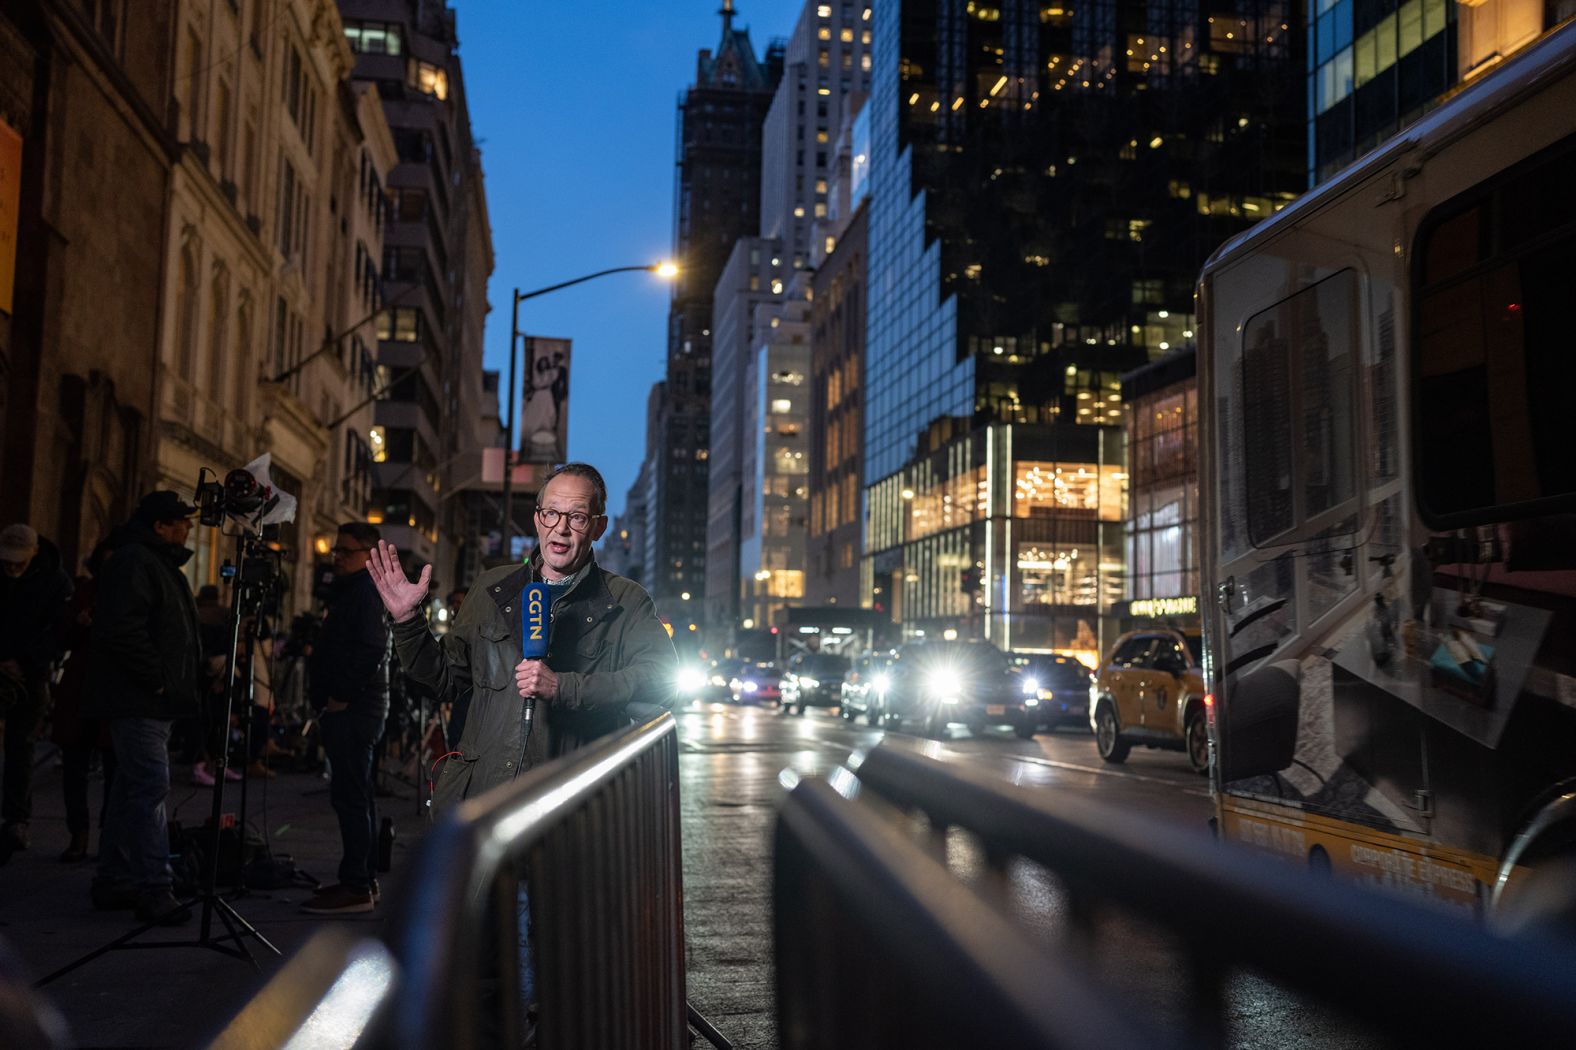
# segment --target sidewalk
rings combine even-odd
[[[219,887],[222,896],[284,954],[276,957],[248,936],[246,940],[262,968],[200,946],[111,951],[41,989],[63,1016],[77,1046],[85,1048],[184,1048],[204,1045],[313,933],[327,924],[354,925],[372,934],[381,918],[378,912],[331,919],[298,911],[311,889],[255,890],[231,900],[231,888]],[[95,912],[88,897],[94,861],[66,865],[56,859],[67,840],[59,768],[49,759],[35,774],[31,847],[0,868],[0,931],[35,981],[136,927],[129,912]],[[273,781],[251,780],[248,786],[248,823],[271,840],[273,854],[291,854],[298,867],[324,883],[334,883],[340,852],[338,826],[328,800],[328,782],[317,774],[280,772]],[[394,890],[426,827],[417,814],[413,787],[387,779],[396,796],[378,798],[379,817],[392,817],[397,831],[392,872],[379,876],[385,901]],[[186,767],[174,767],[170,817],[189,827],[204,823],[212,807],[212,789],[190,786]],[[150,930],[135,940],[140,944],[197,939],[201,909],[185,926]],[[240,801],[239,783],[225,784],[224,811],[236,812]],[[220,937],[226,932],[215,914],[213,929]],[[90,784],[90,797],[97,799],[101,781]]]

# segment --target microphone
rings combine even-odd
[[[527,584],[521,597],[522,645],[524,659],[544,660],[548,652],[551,620],[550,613],[550,588],[546,583],[535,582]],[[526,697],[525,702],[525,718],[528,726],[534,714],[535,697]]]

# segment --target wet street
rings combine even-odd
[[[1208,820],[1212,812],[1205,779],[1190,770],[1183,753],[1136,748],[1125,765],[1108,765],[1097,756],[1091,734],[1068,728],[1022,741],[1003,728],[974,739],[964,727],[954,726],[945,740],[933,741],[844,721],[833,711],[814,709],[802,717],[779,713],[776,708],[696,702],[677,711],[683,750],[681,756],[688,981],[691,1002],[740,1048],[776,1048],[770,914],[772,877],[771,834],[777,808],[792,775],[826,777],[856,752],[888,739],[946,760],[964,763],[1047,792],[1093,795],[1110,804],[1141,811],[1158,820],[1196,830],[1204,847],[1209,841]],[[1035,872],[1018,877],[1027,921],[1037,926],[1055,911],[1055,895]]]

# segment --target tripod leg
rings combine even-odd
[[[127,946],[130,941],[160,924],[155,920],[140,925],[117,939],[96,949],[90,953],[45,976],[34,983],[35,988],[42,987],[102,956],[111,951]]]
[[[237,939],[237,943],[242,943],[241,938],[245,936],[253,937],[263,946],[277,956],[283,953],[247,920],[225,902],[218,899],[216,906],[227,927],[232,930],[232,935]],[[235,932],[235,924],[241,928],[241,932]]]

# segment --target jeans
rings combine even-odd
[[[165,804],[170,785],[169,744],[173,721],[127,717],[108,720],[116,761],[109,803],[100,842],[98,880],[114,883],[129,883],[141,889],[169,889],[172,885]]]
[[[11,689],[14,700],[5,714],[3,801],[0,805],[0,814],[6,824],[28,824],[31,816],[31,789],[34,760],[34,737],[48,704],[48,687],[43,681],[16,683]]]
[[[378,825],[374,793],[374,759],[376,746],[383,732],[383,718],[349,711],[322,714],[319,719],[322,744],[330,766],[330,799],[339,821],[343,853],[338,872],[338,883],[355,890],[369,891],[375,873]]]
[[[103,764],[104,788],[99,817],[101,829],[105,823],[114,777],[115,762],[112,749],[100,749],[94,744],[72,743],[61,747],[63,765],[62,786],[67,816],[67,829],[72,835],[90,832],[91,819],[88,788],[92,755],[97,752],[101,755]]]

